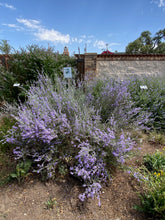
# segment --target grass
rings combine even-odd
[[[153,144],[158,144],[163,145],[165,142],[165,134],[163,133],[158,132],[156,131],[152,131],[149,135],[149,141],[155,143]]]

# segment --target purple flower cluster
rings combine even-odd
[[[95,197],[95,195],[98,200],[98,205],[101,206],[100,200],[100,196],[99,196],[101,193],[101,188],[102,188],[100,183],[96,182],[93,183],[88,185],[84,184],[83,185],[85,188],[86,186],[85,192],[79,195],[79,199],[82,201],[83,201],[87,198],[89,198],[89,197],[93,199]]]
[[[86,198],[90,198],[88,197],[94,198],[96,195],[99,200],[99,195],[101,192],[101,185],[100,183],[106,182],[108,178],[108,174],[106,169],[105,166],[106,166],[102,158],[104,154],[98,151],[93,149],[93,145],[92,147],[89,142],[83,142],[77,146],[80,148],[80,152],[79,150],[77,157],[76,155],[77,162],[75,166],[74,167],[70,167],[70,173],[75,176],[77,176],[84,184],[82,186],[86,188],[84,193],[79,195],[79,197],[83,202]]]
[[[83,142],[77,146],[80,148],[80,149],[77,156],[75,157],[77,160],[77,164],[75,167],[71,167],[70,170],[71,170],[71,174],[75,174],[79,177],[80,177],[85,181],[90,181],[94,178],[98,180],[99,181],[107,178],[107,174],[105,169],[105,165],[103,161],[97,151],[93,149],[92,151],[93,146],[92,148],[88,142]]]
[[[131,139],[129,136],[130,135],[124,135],[124,133],[122,133],[115,143],[114,142],[112,154],[117,158],[117,162],[121,163],[122,165],[125,161],[125,159],[128,155],[129,151],[130,151],[134,148],[133,147],[135,144]]]

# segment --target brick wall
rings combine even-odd
[[[86,53],[84,57],[84,65],[85,77],[90,80],[94,79],[96,75],[97,61],[97,53],[92,53],[88,54]]]
[[[75,55],[80,58],[78,59],[84,60],[84,64],[83,62],[84,68],[82,74],[90,80],[91,79],[103,77],[115,77],[120,78],[129,77],[132,75],[165,75],[165,54],[160,54],[142,55],[115,54],[111,55],[107,54],[103,55],[95,53],[87,53],[85,54]]]

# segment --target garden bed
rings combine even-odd
[[[84,219],[123,220],[128,219],[132,220],[151,219],[165,219],[165,137],[164,133],[165,125],[165,110],[164,89],[165,81],[160,79],[148,78],[123,81],[111,79],[94,82],[87,86],[85,82],[76,86],[74,79],[70,84],[60,78],[52,79],[45,75],[39,74],[37,82],[24,91],[24,100],[18,104],[8,105],[3,110],[4,114],[0,121],[0,204],[0,218],[13,219]]]
[[[140,199],[137,194],[140,189],[138,182],[133,178],[122,168],[118,168],[113,175],[113,180],[108,185],[103,187],[101,197],[100,195],[101,203],[101,207],[98,206],[98,199],[89,199],[83,203],[78,199],[78,196],[81,191],[81,187],[78,181],[70,177],[56,181],[51,181],[44,183],[41,182],[32,177],[28,178],[23,185],[19,186],[17,183],[13,183],[4,187],[0,187],[0,219],[15,220],[26,219],[33,220],[43,220],[47,219],[52,220],[54,219],[59,220],[68,220],[79,219],[100,220],[100,219],[107,220],[133,220],[155,219],[148,217],[143,213],[132,208],[136,204],[140,204]],[[149,154],[154,153],[157,149],[161,150],[163,147],[162,145],[147,143],[147,142],[142,145],[140,150],[128,159],[125,164],[127,166],[134,166],[139,164],[145,154]]]

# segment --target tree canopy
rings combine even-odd
[[[12,48],[7,42],[7,40],[1,40],[0,45],[0,52],[2,52],[4,54],[9,54],[10,53]]]
[[[152,37],[150,31],[145,31],[141,33],[140,37],[135,40],[134,41],[129,43],[126,48],[126,53],[133,54],[161,54],[165,53],[165,29],[164,29],[157,32],[156,32],[155,36]]]

